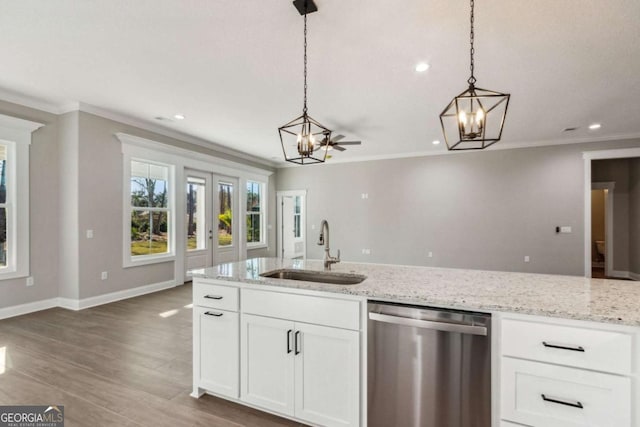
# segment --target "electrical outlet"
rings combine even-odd
[[[429,251],[428,253],[428,257],[431,258],[433,257],[433,252]]]
[[[362,199],[368,199],[368,193],[362,193],[361,196]]]
[[[87,229],[86,232],[86,238],[88,239],[92,239],[94,236],[94,231],[91,229]]]
[[[366,248],[364,249],[362,249],[362,254],[369,255],[370,255],[371,251],[370,249]]]
[[[34,278],[31,276],[30,276],[26,278],[26,286],[29,287],[34,285]]]
[[[529,263],[530,261],[530,256],[524,256],[524,261],[525,263]]]
[[[107,280],[108,278],[108,273],[107,271],[103,271],[101,274],[101,280]]]

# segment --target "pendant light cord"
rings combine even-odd
[[[307,114],[307,1],[305,0],[304,29],[304,94],[303,115],[306,116]]]
[[[474,55],[475,51],[474,44],[474,0],[470,0],[471,11],[470,18],[470,67],[471,75],[468,80],[469,86],[474,86],[476,79],[474,75]],[[306,35],[305,38],[306,41]]]

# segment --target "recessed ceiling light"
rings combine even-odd
[[[601,128],[601,124],[597,123],[592,123],[594,124],[589,125],[589,129],[592,130],[596,130]]]
[[[435,140],[431,143],[434,145],[439,145],[440,143],[440,141],[439,140]]]
[[[429,69],[430,67],[429,63],[421,62],[416,65],[415,70],[418,72],[423,72]]]
[[[183,120],[185,119],[185,115],[181,114],[175,114],[174,117],[176,120]]]

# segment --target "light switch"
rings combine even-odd
[[[561,227],[560,228],[560,233],[571,233],[572,231],[572,227],[570,226],[563,226]]]
[[[524,258],[524,262],[527,263],[531,262],[530,261],[530,256],[525,256]]]
[[[87,229],[86,232],[86,238],[88,239],[92,239],[94,237],[94,233],[92,229]]]

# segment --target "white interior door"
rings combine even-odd
[[[187,277],[186,272],[192,269],[210,267],[213,263],[213,243],[212,186],[212,175],[208,173],[191,170],[185,170],[186,182],[186,192],[185,233],[187,241],[185,258],[185,280],[191,280]]]
[[[214,215],[213,220],[215,225],[214,248],[214,260],[215,264],[238,261],[241,246],[239,228],[240,220],[243,216],[239,209],[240,205],[240,192],[238,179],[236,178],[218,175],[213,175],[214,189]]]
[[[306,257],[306,245],[305,241],[306,227],[305,213],[306,197],[306,191],[287,191],[285,192],[279,192],[277,196],[278,238],[278,245],[279,253],[282,258],[302,258]]]

